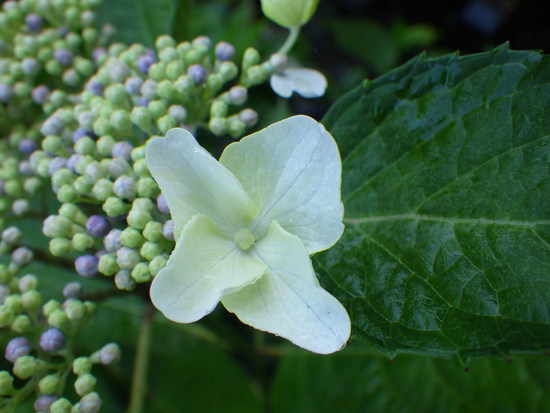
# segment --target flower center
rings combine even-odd
[[[234,234],[233,239],[242,250],[247,250],[254,244],[255,240],[255,238],[253,234],[246,228],[242,228]]]

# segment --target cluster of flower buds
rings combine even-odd
[[[45,300],[39,290],[39,277],[23,272],[33,259],[33,252],[29,249],[18,245],[22,237],[21,231],[12,225],[1,232],[0,255],[10,257],[8,264],[0,264],[0,340],[5,344],[4,357],[12,365],[11,372],[6,370],[0,371],[0,411],[4,408],[10,410],[27,397],[36,394],[35,411],[40,412],[98,412],[101,404],[100,398],[94,391],[96,379],[91,373],[92,364],[112,364],[120,358],[120,349],[116,344],[110,343],[88,357],[75,357],[71,348],[69,338],[75,336],[95,312],[96,306],[93,302],[82,299],[82,286],[77,282],[68,283],[63,290],[63,301],[53,299]],[[81,398],[75,405],[62,396],[71,371],[77,376],[74,385],[75,392]],[[19,384],[14,384],[15,378]]]

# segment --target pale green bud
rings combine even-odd
[[[17,294],[11,294],[13,295],[8,295],[4,300],[4,301],[3,305],[10,308],[15,312],[13,313],[19,314],[23,309],[21,298],[21,296]]]
[[[130,115],[126,110],[120,109],[115,111],[114,111],[110,117],[110,121],[114,128],[120,131],[124,131],[130,129],[131,125]]]
[[[57,155],[61,153],[63,149],[64,148],[62,139],[59,136],[55,135],[49,135],[45,137],[45,138],[42,142],[42,149],[47,152]]]
[[[105,275],[110,276],[116,273],[119,269],[116,260],[116,254],[104,254],[99,258],[98,267],[99,272]]]
[[[50,413],[71,413],[72,405],[70,401],[65,398],[59,398],[51,404],[50,409]]]
[[[143,245],[140,250],[140,253],[142,257],[149,261],[153,260],[154,258],[162,253],[162,249],[160,245],[154,242],[148,241],[143,244]]]
[[[9,307],[4,305],[0,305],[0,328],[9,326],[14,321],[15,317],[15,313],[12,308]]]
[[[49,243],[49,250],[52,255],[56,257],[62,257],[67,255],[73,251],[72,242],[65,238],[52,238]]]
[[[96,150],[96,145],[94,140],[88,136],[84,136],[80,138],[79,138],[77,142],[75,143],[74,148],[76,153],[83,155],[91,155],[95,154]]]
[[[24,310],[29,313],[33,313],[40,307],[42,300],[41,295],[38,291],[34,290],[30,290],[22,294],[22,302]]]
[[[167,65],[166,69],[166,73],[169,79],[173,81],[177,80],[179,77],[185,73],[185,67],[182,61],[178,60],[174,60]]]
[[[133,164],[133,169],[137,176],[141,177],[142,178],[150,177],[150,172],[146,164],[145,159],[139,159]]]
[[[97,380],[94,376],[89,373],[86,373],[79,376],[75,382],[74,387],[77,394],[82,397],[90,393],[94,390]]]
[[[225,61],[221,63],[221,64],[218,71],[219,73],[222,77],[225,83],[226,82],[232,80],[236,77],[238,73],[238,69],[234,62],[230,61]]]
[[[132,109],[130,120],[136,125],[145,132],[147,132],[150,130],[152,123],[152,118],[149,110],[144,107],[137,106]]]
[[[14,379],[12,375],[8,372],[4,370],[3,370],[1,371],[0,372],[0,396],[8,396],[12,395],[15,391],[13,384]]]
[[[55,310],[48,316],[47,321],[50,326],[61,330],[64,329],[68,322],[68,318],[65,312],[61,309],[56,309],[58,310]]]
[[[104,93],[106,98],[111,104],[115,105],[119,105],[124,102],[125,102],[127,98],[127,94],[125,90],[124,85],[120,83],[115,83],[110,85],[106,88]]]
[[[228,131],[231,137],[235,139],[241,137],[244,133],[246,129],[246,127],[245,123],[237,119],[232,118],[228,123],[229,123],[228,127]]]
[[[99,117],[94,121],[93,125],[93,129],[95,134],[100,136],[102,135],[106,135],[110,134],[111,130],[110,120],[106,117]]]
[[[155,276],[160,270],[166,266],[167,261],[167,257],[163,255],[158,255],[150,261],[149,266],[149,270],[152,276]]]
[[[42,394],[51,395],[56,393],[61,383],[60,375],[56,374],[49,374],[44,377],[39,381],[38,386],[39,389]]]
[[[319,0],[261,0],[262,13],[271,20],[283,27],[290,28],[295,28],[303,25],[309,21],[316,10]]]
[[[165,48],[169,47],[173,47],[177,46],[175,41],[171,36],[167,35],[160,35],[155,41],[155,47],[159,50],[165,49]]]
[[[72,238],[72,245],[75,251],[83,251],[93,246],[94,242],[93,238],[89,235],[85,233],[76,233]]]
[[[106,157],[110,155],[113,147],[114,146],[116,142],[114,138],[113,137],[109,135],[105,135],[98,139],[96,143],[97,151],[100,155]]]
[[[86,374],[90,372],[92,368],[92,364],[91,360],[87,357],[78,357],[73,361],[72,368],[74,374],[80,376]]]
[[[136,210],[132,209],[129,213],[127,219],[128,224],[133,227],[139,230],[143,230],[148,222],[152,219],[150,214],[142,210]]]
[[[117,217],[126,213],[131,207],[121,199],[117,197],[108,197],[104,202],[102,208],[105,213],[110,217]]]
[[[218,117],[212,117],[209,122],[209,128],[212,133],[217,136],[221,136],[225,134],[227,130],[227,125],[226,118]]]
[[[179,93],[184,97],[186,97],[191,96],[195,87],[194,83],[190,76],[189,76],[185,74],[180,76],[177,80],[175,84],[175,86]]]
[[[212,103],[210,110],[210,116],[213,117],[226,117],[228,112],[228,106],[225,102],[220,100],[217,100]]]
[[[158,82],[159,81],[164,80],[166,77],[166,67],[165,63],[161,62],[156,62],[149,67],[148,74],[150,78],[151,79]]]
[[[163,225],[159,222],[153,221],[149,221],[151,222],[148,222],[143,231],[143,235],[148,241],[157,242],[163,239]]]
[[[74,181],[73,186],[74,189],[78,194],[83,195],[88,194],[91,190],[93,186],[93,183],[88,176],[82,175],[84,176],[80,176]]]
[[[163,116],[167,113],[167,108],[165,104],[162,101],[158,100],[154,100],[150,102],[149,102],[147,107],[149,110],[153,118],[157,119]]]
[[[157,120],[157,126],[162,135],[163,134],[164,134],[169,130],[177,126],[177,124],[176,120],[169,115],[168,114],[161,117]]]
[[[11,329],[16,332],[21,334],[30,331],[32,328],[32,323],[30,319],[27,315],[21,314],[17,316],[16,316],[14,320],[11,325]]]
[[[110,197],[114,195],[113,190],[113,183],[109,180],[105,179],[101,179],[96,182],[92,189],[92,192],[97,199],[103,201]]]
[[[56,300],[52,299],[50,300],[44,304],[43,309],[43,314],[47,317],[53,313],[54,311],[62,309],[61,308],[61,304]]]
[[[167,47],[165,48],[159,52],[159,60],[164,63],[167,64],[177,59],[178,59],[178,57],[177,50],[173,47]]]
[[[86,309],[84,305],[80,300],[74,299],[67,299],[63,305],[66,314],[68,319],[77,321],[81,320],[85,317],[86,313]]]
[[[175,95],[176,95],[177,91],[174,85],[173,85],[172,81],[168,80],[163,80],[158,83],[157,88],[157,93],[160,98],[167,100],[172,100]]]
[[[151,275],[149,271],[149,268],[148,263],[142,262],[138,263],[138,265],[137,263],[131,271],[131,275],[134,280],[138,283],[142,283],[150,281],[151,277]]]
[[[15,362],[13,369],[13,373],[20,379],[27,379],[33,376],[37,371],[39,366],[39,362],[32,356],[27,355],[18,358]]]
[[[254,48],[250,47],[245,50],[243,57],[243,67],[246,68],[250,67],[250,66],[258,64],[260,61],[260,55],[258,51]]]

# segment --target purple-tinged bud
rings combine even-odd
[[[80,297],[82,291],[82,287],[80,283],[75,281],[76,282],[71,282],[66,284],[63,289],[63,293],[64,297],[69,298],[76,298]]]
[[[80,399],[79,406],[79,413],[97,413],[100,411],[102,402],[99,396],[95,391],[86,395]]]
[[[103,243],[106,250],[111,253],[115,253],[118,249],[122,247],[122,245],[120,241],[121,230],[117,229],[112,229],[104,238],[104,239]]]
[[[125,141],[121,141],[123,142],[117,142],[113,147],[111,154],[113,158],[122,158],[126,160],[130,160],[131,158],[131,153],[134,148],[131,144]]]
[[[0,83],[0,102],[2,102],[6,103],[9,101],[13,94],[13,89],[10,85],[2,83]]]
[[[157,206],[160,212],[167,215],[170,215],[170,211],[164,195],[162,194],[160,194],[157,198]]]
[[[115,343],[110,343],[102,347],[99,354],[100,358],[102,364],[107,365],[117,362],[120,358],[121,354],[121,350],[119,346]]]
[[[101,47],[96,47],[92,52],[92,58],[97,64],[97,61],[100,57],[105,56],[107,55],[107,51],[105,48]]]
[[[84,111],[80,113],[79,112],[77,119],[80,129],[87,131],[91,131],[93,127],[94,117],[94,116],[93,112],[89,111]]]
[[[136,284],[134,280],[131,276],[131,274],[129,270],[119,270],[115,275],[114,279],[116,287],[120,290],[124,290],[131,291],[134,287],[135,289]]]
[[[102,96],[104,88],[103,85],[96,81],[91,80],[87,82],[85,89],[89,92],[94,94],[98,96]]]
[[[18,248],[12,252],[11,258],[14,263],[20,266],[24,266],[28,264],[32,261],[33,257],[33,254],[31,250],[25,247],[20,247]]]
[[[38,285],[38,282],[37,277],[31,274],[27,274],[25,275],[19,279],[18,284],[19,292],[24,293],[28,291],[36,289]]]
[[[34,174],[30,161],[26,160],[24,160],[19,163],[18,169],[21,174],[25,176],[30,176]],[[24,189],[28,192],[30,191],[26,188]],[[34,190],[29,192],[34,193]]]
[[[69,50],[65,49],[56,49],[58,50],[54,50],[54,59],[63,66],[68,66],[72,63],[73,57],[73,55]]]
[[[44,136],[53,135],[60,135],[63,130],[65,126],[63,122],[59,118],[55,116],[51,116],[45,120],[41,127],[40,131]]]
[[[96,275],[98,271],[98,258],[91,254],[87,254],[79,257],[75,260],[75,269],[78,274],[86,278],[90,278]]]
[[[232,59],[235,53],[235,49],[234,46],[229,43],[223,41],[218,43],[217,44],[215,50],[215,55],[218,60],[223,61],[229,60]]]
[[[29,211],[31,207],[29,201],[25,199],[19,199],[14,201],[12,205],[12,209],[13,213],[17,216],[21,216]]]
[[[205,81],[207,73],[205,69],[201,65],[197,64],[193,64],[187,69],[187,73],[191,78],[193,81],[195,85],[199,85],[203,83]]]
[[[144,74],[147,74],[149,70],[149,67],[157,61],[155,57],[151,54],[146,54],[141,56],[137,59],[136,66],[139,71]]]
[[[192,44],[195,46],[202,46],[208,48],[210,48],[211,44],[211,39],[206,36],[199,36],[192,40]]]
[[[49,413],[51,405],[57,400],[57,397],[52,395],[40,395],[36,400],[34,404],[35,413],[36,412],[38,412]]]
[[[78,154],[74,154],[70,156],[67,162],[67,168],[74,172],[76,172],[76,167],[78,162],[82,157],[82,155]]]
[[[30,345],[26,337],[17,337],[10,340],[6,346],[4,355],[7,360],[13,363],[20,357],[30,354]]]
[[[232,104],[239,105],[245,103],[248,97],[248,92],[246,88],[241,86],[234,86],[229,90],[228,95],[229,99]]]
[[[251,127],[255,125],[256,124],[258,120],[258,116],[257,112],[249,108],[248,108],[241,111],[238,116],[240,121],[242,121],[247,127]]]
[[[47,352],[56,352],[63,348],[64,344],[64,336],[62,332],[55,328],[50,328],[41,334],[39,340],[39,344],[41,349]]]
[[[119,198],[126,199],[131,199],[136,197],[137,193],[137,187],[136,183],[134,179],[126,175],[122,175],[115,180],[113,186],[113,191]]]
[[[72,141],[75,143],[81,138],[85,136],[88,136],[88,134],[85,130],[81,128],[77,128],[73,133],[71,139],[72,137]]]
[[[131,73],[129,68],[122,62],[118,61],[114,61],[109,67],[110,71],[110,75],[113,82],[123,82],[129,77]]]
[[[25,23],[29,30],[34,31],[38,31],[42,28],[43,22],[42,18],[38,15],[34,13],[32,13],[25,16]]]
[[[163,227],[163,234],[166,239],[169,240],[173,241],[175,239],[174,234],[175,224],[173,220],[169,220],[167,221],[166,221]]]
[[[135,95],[139,94],[141,88],[143,83],[142,79],[138,77],[131,77],[127,79],[126,80],[124,85],[126,92],[130,95]]]
[[[104,216],[98,215],[93,215],[88,218],[85,226],[88,234],[94,237],[103,237],[109,233],[111,226],[108,220]]]
[[[186,119],[187,115],[187,111],[186,110],[183,106],[179,105],[171,105],[168,110],[168,115],[178,122],[178,123],[182,122]]]
[[[135,104],[138,106],[143,107],[147,107],[149,103],[149,101],[144,97],[140,97]]]
[[[62,26],[63,27],[59,27],[57,31],[58,31],[59,35],[63,38],[64,38],[68,35],[69,31],[70,30],[66,27]]]
[[[21,240],[22,234],[20,230],[16,227],[14,225],[3,230],[1,236],[2,241],[10,245],[12,245],[16,244]]]
[[[156,98],[157,96],[157,82],[151,79],[147,79],[142,85],[140,89],[140,91],[144,98],[148,100],[152,100]]]
[[[62,157],[54,157],[50,162],[48,167],[50,176],[53,176],[54,173],[61,168],[66,167],[67,165],[67,159]]]
[[[20,141],[18,145],[18,150],[24,155],[29,155],[36,150],[36,143],[31,139],[26,138]]]
[[[132,170],[131,166],[129,165],[127,161],[121,158],[114,158],[109,162],[108,169],[110,175],[115,179],[123,175],[130,173]]]
[[[38,104],[43,104],[47,99],[50,93],[50,92],[49,88],[44,85],[37,85],[31,92],[31,96],[33,101]]]
[[[21,62],[21,69],[24,74],[30,76],[34,75],[38,72],[40,68],[36,59],[29,57],[25,57]]]
[[[139,252],[131,248],[126,247],[122,247],[116,252],[117,258],[117,263],[121,269],[127,269],[131,270],[135,265],[139,263],[141,258]]]

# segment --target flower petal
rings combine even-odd
[[[305,68],[287,68],[284,73],[288,79],[290,79],[293,85],[293,90],[305,98],[314,98],[323,96],[327,86],[327,81],[324,75],[317,70]]]
[[[212,311],[216,306],[223,294],[239,289],[257,280],[265,271],[266,267],[263,263],[251,258],[251,254],[239,248],[234,241],[221,236],[215,231],[213,223],[205,216],[200,214],[194,216],[185,227],[167,264],[154,278],[150,290],[151,301],[168,318],[176,322],[187,323],[196,321]]]
[[[180,128],[170,129],[164,138],[156,138],[148,143],[146,151],[146,159],[147,165],[165,197],[176,225],[177,235],[193,215],[197,213],[203,213],[214,221],[219,230],[230,236],[244,226],[256,215],[257,209],[252,203],[249,197],[235,176],[211,156],[206,150],[202,148],[188,131]]]
[[[242,184],[254,203],[260,208],[256,224],[257,240],[266,232],[270,223],[275,220],[287,231],[299,237],[310,254],[330,247],[339,239],[343,231],[343,206],[341,202],[341,161],[337,146],[334,140],[321,124],[306,116],[295,116],[274,124],[227,147],[220,158],[220,162],[230,170]]]
[[[292,96],[294,89],[293,81],[284,74],[275,73],[270,76],[270,85],[274,92],[281,97],[288,98]]]
[[[319,285],[310,260],[305,248],[297,237],[285,231],[277,222],[273,222],[266,237],[254,245],[254,255],[268,267],[266,274],[254,283],[235,292],[223,296],[221,301],[228,310],[235,313],[241,321],[258,329],[279,335],[312,352],[327,354],[340,350],[349,338],[351,326],[349,316],[342,305]]]

